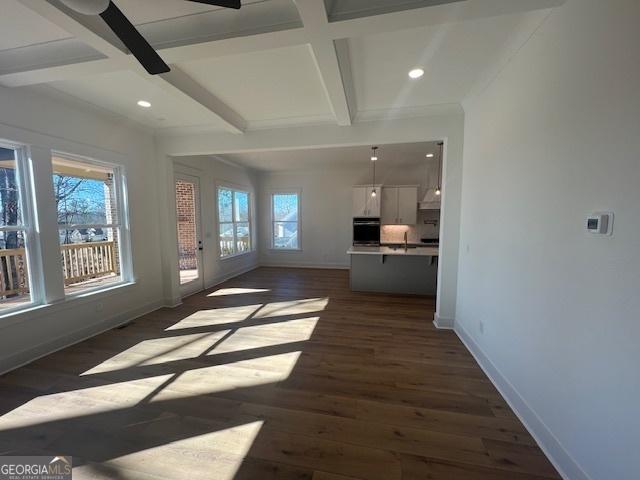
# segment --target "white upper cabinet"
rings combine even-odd
[[[400,224],[409,225],[417,223],[417,215],[418,191],[417,187],[408,186],[406,187],[384,187],[382,190],[382,205],[381,224]]]
[[[367,208],[366,187],[354,187],[353,190],[353,208],[352,206],[353,217],[365,217]]]
[[[381,204],[381,224],[398,224],[398,187],[382,187]]]
[[[352,211],[353,217],[380,217],[380,210],[381,186],[376,185],[375,188],[377,194],[374,198],[371,194],[374,188],[371,186],[359,186],[353,187],[353,200]]]
[[[376,186],[374,187],[366,187],[366,191],[367,211],[366,216],[373,217],[380,217],[380,206],[381,190],[382,190],[380,186]],[[372,196],[372,192],[375,187],[376,196]]]
[[[398,223],[408,225],[412,225],[417,223],[418,195],[418,191],[417,187],[398,187]]]

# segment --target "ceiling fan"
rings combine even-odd
[[[149,73],[153,75],[169,72],[170,68],[157,53],[116,5],[110,0],[59,0],[67,7],[81,14],[88,15],[99,15],[116,35]],[[189,1],[228,8],[241,9],[241,0],[186,0]]]

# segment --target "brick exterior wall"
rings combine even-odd
[[[188,270],[197,268],[197,247],[195,209],[195,193],[194,184],[178,180],[176,183],[176,194],[177,224],[179,255],[179,266],[180,270]]]

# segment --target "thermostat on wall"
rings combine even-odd
[[[593,234],[606,235],[612,235],[613,217],[613,213],[609,212],[597,212],[588,216],[586,221],[586,225],[587,231]]]

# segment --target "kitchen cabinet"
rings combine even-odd
[[[366,216],[375,217],[380,217],[381,201],[380,203],[381,193],[381,189],[380,185],[375,187],[370,187],[366,187],[367,213]],[[372,196],[371,194],[374,189],[375,188],[376,196]]]
[[[418,188],[414,186],[401,186],[399,187],[383,187],[381,196],[382,200],[381,219],[381,224],[398,224],[411,225],[417,223]]]
[[[398,187],[398,223],[403,224],[412,225],[417,223],[418,190],[417,187]]]
[[[380,200],[381,194],[381,186],[375,186],[377,194],[375,197],[370,196],[374,187],[372,186],[358,186],[353,188],[353,198],[352,211],[353,217],[380,217],[380,208],[381,204]]]

